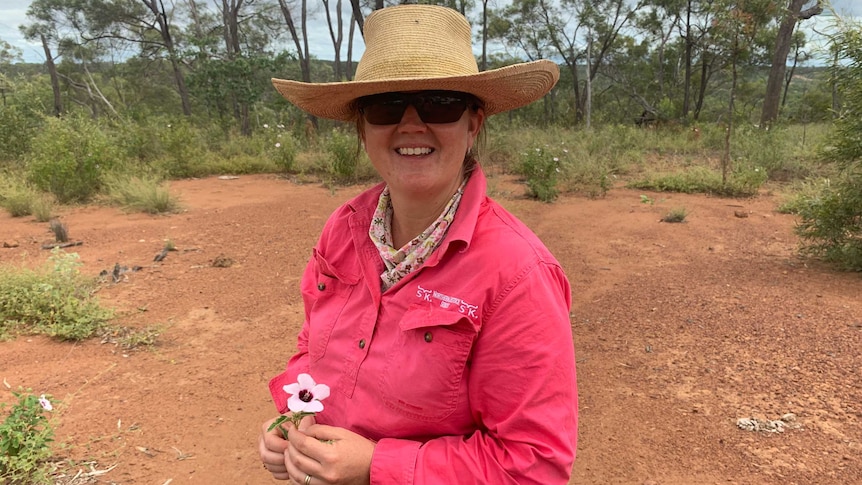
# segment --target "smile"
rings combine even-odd
[[[410,155],[408,156],[425,155],[430,154],[433,150],[432,148],[424,147],[420,148],[416,147],[416,148],[411,147],[407,148],[398,148],[396,151],[401,155]]]

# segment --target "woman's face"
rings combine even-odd
[[[365,111],[361,134],[370,162],[388,185],[393,196],[420,199],[450,197],[462,181],[462,169],[466,153],[472,147],[484,120],[484,110],[468,106],[454,122],[424,122],[414,104],[409,104],[398,122],[391,124],[371,124],[375,120],[370,107]],[[428,106],[427,102],[436,102],[441,99],[430,97],[430,101],[420,99],[418,103],[425,102],[427,108],[423,108],[425,119],[435,120],[435,114],[430,112],[440,107]],[[410,93],[421,99],[426,92]],[[395,108],[395,117],[390,114],[389,118],[395,119],[399,110]],[[399,102],[397,93],[395,100]]]

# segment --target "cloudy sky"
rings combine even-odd
[[[26,23],[26,11],[32,0],[1,0],[0,5],[0,39],[5,41],[21,49],[25,62],[44,62],[44,57],[41,46],[26,42],[21,35],[18,26]],[[332,46],[323,20],[318,20],[310,25],[310,48],[312,55],[324,59],[333,59]],[[836,11],[843,16],[851,16],[862,19],[862,0],[831,0],[831,3]],[[821,16],[816,19],[815,25],[820,24],[825,25],[829,21]],[[323,19],[322,12],[316,16]],[[355,50],[357,59],[360,51]],[[343,46],[346,56],[346,42]],[[811,21],[805,24],[810,25]],[[312,0],[311,4],[316,3]]]

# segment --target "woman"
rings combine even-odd
[[[577,394],[569,312],[570,286],[559,264],[534,234],[485,194],[485,177],[471,152],[487,116],[522,106],[543,97],[558,80],[558,68],[546,60],[479,73],[470,45],[471,33],[465,18],[453,10],[432,6],[408,5],[376,10],[365,22],[366,49],[353,82],[321,84],[274,80],[275,87],[289,100],[313,115],[354,122],[368,157],[384,182],[336,209],[327,222],[300,283],[307,314],[295,354],[283,372],[269,383],[279,413],[287,411],[285,388],[305,372],[332,389],[322,412],[282,431],[265,422],[258,445],[263,463],[275,478],[298,484],[567,484],[575,455],[577,427]]]

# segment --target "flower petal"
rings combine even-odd
[[[298,375],[297,380],[298,383],[302,389],[307,389],[309,390],[314,387],[316,383],[312,377],[309,374],[303,373]]]
[[[316,413],[324,410],[324,406],[320,401],[316,400],[312,400],[311,402],[305,403],[304,412],[311,412]]]
[[[324,384],[316,384],[311,390],[314,399],[319,401],[329,397],[330,393],[330,389],[328,385]]]
[[[305,410],[308,403],[306,403],[299,399],[298,394],[290,396],[287,402],[288,409],[293,412],[301,412]]]
[[[292,394],[290,395],[297,394],[301,391],[301,386],[297,383],[293,383],[288,385],[283,386],[283,390],[287,393]]]

